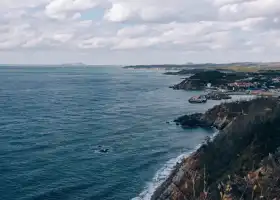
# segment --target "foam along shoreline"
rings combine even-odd
[[[262,199],[275,199],[280,199],[279,187],[280,165],[277,164],[280,159],[280,139],[279,134],[280,112],[280,102],[278,98],[257,98],[250,101],[240,101],[222,104],[214,107],[203,114],[199,120],[204,120],[206,124],[214,126],[218,128],[219,132],[213,136],[211,140],[207,140],[205,144],[201,146],[191,154],[183,159],[181,163],[175,166],[169,177],[157,188],[149,200],[168,200],[199,199],[198,196],[209,199],[220,199],[220,194],[230,199],[246,199],[252,199],[252,194],[257,195]],[[181,123],[189,123],[189,121],[185,121],[183,115]],[[259,185],[255,185],[256,178]],[[269,191],[267,194],[261,191]],[[271,184],[278,187],[271,187]],[[228,191],[226,188],[232,188]],[[186,118],[190,117],[186,115]]]
[[[170,160],[166,163],[165,162],[164,166],[157,171],[151,182],[147,183],[147,184],[142,192],[136,197],[131,200],[150,200],[152,197],[154,193],[168,178],[173,172],[173,171],[180,166],[183,161],[190,153],[186,153]]]
[[[166,184],[171,182],[171,181],[184,163],[184,160],[190,156],[192,154],[199,150],[203,144],[203,143],[197,145],[192,151],[182,154],[176,158],[174,158],[165,163],[164,166],[159,169],[156,173],[151,182],[147,183],[147,184],[144,188],[144,189],[138,196],[134,198],[130,200],[153,200],[157,193],[159,193],[163,191]],[[229,100],[220,100],[221,103],[229,102],[244,101],[249,101],[256,98],[256,96],[254,95],[229,95],[233,98]],[[215,137],[219,134],[219,130],[216,130],[212,136],[210,138],[211,141],[213,141]]]
[[[155,195],[157,196],[157,193],[161,193],[164,189],[166,184],[170,183],[172,180],[184,163],[184,160],[201,148],[201,146],[205,143],[199,143],[194,149],[189,152],[182,154],[176,158],[174,158],[165,163],[164,166],[157,171],[151,182],[147,183],[147,184],[142,192],[136,197],[130,200],[153,200]],[[212,142],[216,136],[217,136],[219,132],[217,129],[210,138]]]

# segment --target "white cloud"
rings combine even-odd
[[[46,15],[52,18],[63,19],[67,17],[67,14],[75,12],[73,13],[76,13],[72,16],[77,19],[77,11],[82,11],[87,10],[93,8],[98,5],[100,1],[98,0],[52,0],[46,7],[45,9]]]
[[[201,18],[204,16],[210,16],[213,14],[210,12],[211,8],[211,4],[205,0],[191,1],[193,0],[172,0],[174,1],[166,0],[135,0],[131,1],[123,0],[110,0],[112,4],[111,8],[106,12],[105,17],[106,20],[114,22],[137,21],[141,20],[145,21],[158,22],[166,22],[174,20],[190,20],[193,18]],[[208,9],[208,12],[203,12]]]
[[[240,2],[244,2],[247,0],[208,0],[211,1],[215,4],[213,5],[219,6],[229,4],[234,4]]]
[[[27,0],[23,1],[19,0],[1,0],[0,3],[0,10],[10,9],[27,8],[33,8],[42,5],[52,0]]]
[[[122,3],[115,3],[111,6],[113,7],[106,13],[105,18],[110,21],[117,22],[121,22],[126,20],[133,15],[134,8],[132,9],[128,7],[126,3],[120,4]]]
[[[266,1],[260,0],[254,0],[252,1],[241,1],[231,4],[227,4],[222,6],[219,10],[221,14],[223,17],[236,19],[241,18],[259,17],[268,16],[272,16],[280,14],[280,1],[278,0],[264,0]]]
[[[1,0],[0,5],[0,58],[4,61],[14,52],[15,58],[22,54],[27,56],[27,52],[59,52],[60,56],[51,56],[39,62],[46,62],[52,59],[58,62],[61,60],[70,59],[69,55],[75,56],[78,61],[83,62],[83,59],[94,62],[93,54],[100,58],[99,62],[125,63],[127,58],[136,63],[143,61],[145,56],[146,62],[153,61],[172,63],[181,60],[185,55],[188,62],[195,60],[202,62],[211,60],[211,62],[227,60],[229,55],[232,59],[243,60],[247,58],[252,58],[258,53],[257,59],[277,59],[280,48],[280,24],[279,20],[280,8],[280,0],[172,0],[55,0]],[[32,59],[43,59],[44,57],[31,56]],[[167,56],[168,51],[173,57]],[[10,62],[17,59],[9,59]],[[30,62],[29,58],[26,62]]]
[[[149,31],[149,27],[146,25],[140,25],[138,26],[133,26],[120,29],[117,32],[117,36],[122,36],[126,37],[126,36],[130,37],[134,37],[143,35],[144,34],[148,34],[147,32]]]

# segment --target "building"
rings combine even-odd
[[[237,90],[241,89],[245,90],[250,88],[254,88],[256,85],[254,83],[246,82],[236,82],[228,84],[228,87],[233,90]]]
[[[256,86],[252,83],[248,82],[236,82],[228,84],[228,86],[232,87],[245,88],[253,87]]]

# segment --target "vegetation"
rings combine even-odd
[[[249,101],[243,101],[228,103],[224,103],[209,110],[200,117],[212,126],[215,125],[220,129],[220,132],[212,142],[208,137],[205,142],[199,149],[186,159],[176,170],[173,175],[161,189],[161,195],[152,199],[163,200],[169,199],[180,200],[188,199],[197,200],[259,200],[264,199],[269,200],[280,199],[280,103],[277,98],[260,98]]]
[[[207,71],[199,72],[184,80],[180,83],[171,87],[174,89],[194,90],[201,90],[205,89],[206,85],[209,83],[211,83],[213,87],[214,86],[219,87],[226,87],[228,83],[230,83],[248,77],[248,75],[244,73],[226,73],[215,70],[209,70]]]
[[[195,69],[184,69],[177,72],[169,72],[163,73],[166,75],[185,75],[194,74],[207,71],[209,70],[201,68],[197,68]]]
[[[280,154],[279,150],[280,142],[279,126],[280,120],[280,109],[279,104],[276,99],[257,99],[250,102],[245,101],[236,103],[230,103],[215,107],[210,113],[214,112],[221,116],[227,116],[231,113],[229,120],[235,122],[231,126],[231,130],[222,129],[227,135],[227,139],[221,135],[213,142],[208,144],[203,151],[200,161],[200,170],[207,163],[208,184],[210,191],[209,198],[214,199],[243,199],[261,199],[280,198],[280,181],[279,183],[280,175]]]
[[[225,70],[230,70],[236,72],[243,72],[248,73],[246,72],[252,73],[257,72],[261,69],[259,68],[261,67],[257,66],[251,65],[253,66],[233,66],[221,68],[218,69],[222,70],[220,69]]]

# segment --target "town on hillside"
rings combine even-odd
[[[184,75],[189,75],[189,77],[184,79],[181,83],[171,86],[172,89],[178,90],[199,91],[203,91],[203,94],[199,96],[193,97],[189,100],[191,104],[192,103],[204,103],[208,100],[216,100],[229,99],[232,97],[229,95],[252,95],[257,96],[276,97],[280,96],[280,71],[272,70],[265,70],[254,72],[240,72],[229,70],[221,70],[217,69],[213,70],[206,69],[193,74],[192,75],[192,70],[184,70]],[[181,71],[176,74],[183,75]]]

